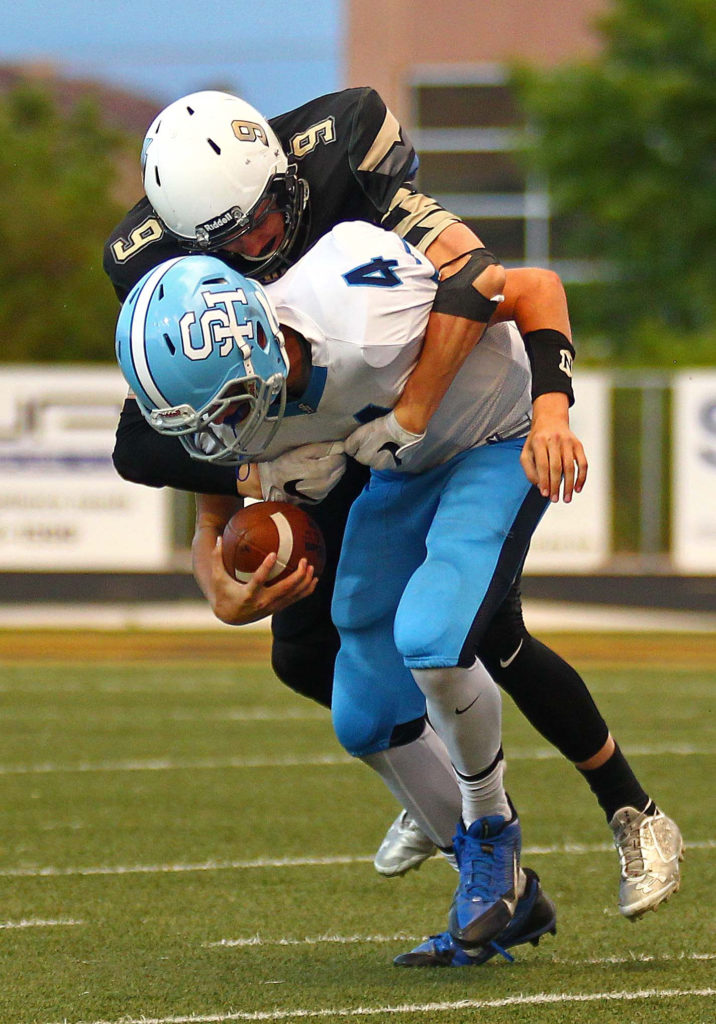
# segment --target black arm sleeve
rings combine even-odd
[[[177,438],[164,436],[153,430],[141,414],[135,400],[127,398],[123,406],[117,429],[113,454],[113,463],[120,476],[129,481],[157,488],[166,486],[195,493],[220,494],[237,496],[235,468],[193,460]]]

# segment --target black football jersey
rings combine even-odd
[[[282,144],[290,162],[296,164],[299,176],[308,183],[309,195],[300,230],[289,254],[289,262],[294,262],[319,238],[343,220],[364,220],[379,225],[390,211],[394,222],[400,222],[400,214],[390,210],[398,191],[410,192],[409,182],[417,168],[417,157],[408,137],[375,90],[368,87],[348,89],[315,99],[294,110],[271,119],[270,123]],[[174,237],[164,230],[145,196],[129,212],[107,240],[104,253],[104,267],[121,301],[144,274],[162,261],[188,252]],[[222,258],[248,277],[256,273],[256,265],[222,252]]]

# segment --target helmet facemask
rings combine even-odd
[[[203,409],[196,410],[188,405],[152,410],[147,417],[154,429],[166,435],[177,436],[192,458],[222,464],[234,464],[251,461],[259,457],[269,445],[280,425],[286,406],[286,378],[276,373],[266,381],[255,375],[230,380]]]
[[[208,230],[208,225],[197,225],[196,230],[196,240],[190,248],[194,251],[226,253],[227,258],[237,257],[256,268],[251,273],[261,279],[272,276],[272,271],[288,268],[291,251],[298,234],[308,197],[308,184],[296,174],[295,168],[292,164],[286,173],[276,175],[250,212],[244,214],[236,207],[225,214],[227,223],[214,230]],[[284,228],[283,236],[274,250],[257,256],[252,256],[242,251],[238,253],[228,249],[229,245],[258,228],[270,214],[278,211],[283,216]]]

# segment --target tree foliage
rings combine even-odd
[[[0,334],[2,338],[2,361],[68,361],[113,360],[113,330],[117,312],[116,298],[101,268],[103,241],[122,214],[111,194],[117,157],[127,140],[102,126],[97,110],[88,102],[79,103],[68,116],[61,115],[48,93],[34,86],[22,85],[0,99]]]
[[[525,154],[528,164],[547,175],[556,213],[571,216],[579,226],[572,237],[573,254],[607,262],[611,279],[591,286],[578,295],[579,310],[594,330],[616,338],[618,355],[638,361],[672,361],[704,359],[716,339],[716,41],[716,4],[709,0],[616,0],[598,26],[604,45],[593,62],[566,64],[548,72],[522,67],[515,70],[515,80],[534,132]]]

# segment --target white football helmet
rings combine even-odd
[[[188,247],[205,251],[216,250],[255,227],[267,212],[267,199],[273,196],[285,220],[286,228],[283,239],[277,249],[255,260],[263,265],[287,249],[293,242],[308,195],[307,184],[297,177],[295,165],[290,166],[278,137],[263,116],[246,102],[231,94],[215,91],[203,91],[188,95],[172,103],[159,114],[148,130],[142,149],[142,171],[146,195],[166,228]]]

